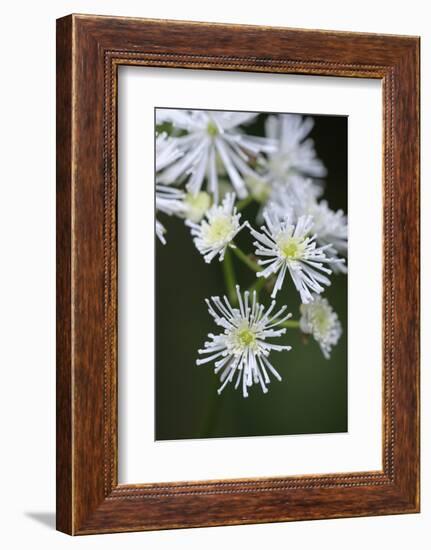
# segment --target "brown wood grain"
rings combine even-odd
[[[411,37],[230,25],[71,15],[57,21],[57,529],[70,534],[78,534],[404,513],[419,511],[419,69],[419,38]],[[383,84],[384,124],[383,192],[384,196],[383,337],[383,471],[268,478],[132,485],[118,485],[117,466],[117,237],[116,233],[117,167],[117,67],[131,65],[295,74],[308,74],[381,79]]]
[[[57,317],[56,328],[57,355],[56,398],[56,436],[57,440],[56,455],[57,472],[56,487],[57,529],[69,533],[73,532],[72,521],[73,498],[72,491],[72,351],[71,343],[72,335],[71,315],[72,301],[71,272],[72,252],[71,248],[72,224],[71,184],[72,180],[72,132],[71,116],[72,94],[72,41],[71,26],[66,18],[57,22],[57,85],[56,89],[57,111],[56,144],[57,149],[56,172],[57,187],[56,198],[57,225],[56,236],[57,277],[56,282],[56,313]]]

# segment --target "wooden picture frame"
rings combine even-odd
[[[72,535],[98,533],[419,512],[419,38],[414,37],[108,17],[72,15],[57,20],[57,529]],[[117,475],[117,248],[116,233],[117,161],[117,70],[120,65],[206,69],[381,79],[383,86],[384,167],[383,366],[383,471],[198,482],[119,485]]]

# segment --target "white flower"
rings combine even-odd
[[[156,138],[156,153],[155,157],[156,169],[156,173],[162,170],[182,156],[183,153],[177,147],[173,139],[168,137],[167,133],[160,133]]]
[[[184,211],[184,205],[183,201],[185,194],[178,189],[167,186],[156,184],[156,212],[160,211],[168,215],[176,214],[179,215]],[[156,233],[158,237],[163,244],[167,244],[164,236],[166,230],[161,222],[156,219]]]
[[[345,257],[347,256],[347,246],[348,232],[347,217],[342,210],[334,211],[329,208],[327,201],[322,200],[321,202],[314,201],[308,206],[307,211],[313,218],[313,231],[316,235],[316,242],[321,246],[329,244],[330,246],[326,251],[326,255],[332,258],[336,258],[340,254]],[[347,266],[341,262],[337,262],[333,264],[333,272],[347,273]]]
[[[169,215],[178,214],[184,210],[182,200],[185,194],[177,189],[166,186],[156,184],[156,212],[161,211]],[[165,132],[156,136],[156,142],[155,146],[156,150],[155,158],[156,180],[157,182],[157,174],[176,160],[183,154],[175,145],[171,138],[169,138]],[[156,234],[162,243],[166,245],[166,240],[164,236],[166,230],[160,221],[156,218]]]
[[[269,152],[268,159],[262,164],[267,177],[274,183],[286,183],[292,175],[299,174],[306,176],[319,177],[325,177],[327,172],[321,160],[317,158],[314,146],[314,142],[311,138],[305,139],[310,132],[314,125],[314,120],[310,117],[304,117],[294,114],[283,114],[268,117],[265,124],[267,138],[278,140],[278,149],[274,152]]]
[[[312,203],[307,209],[308,213],[313,217],[313,230],[316,234],[316,239],[318,243],[322,245],[329,244],[338,252],[344,255],[347,253],[347,241],[348,233],[347,218],[342,210],[334,211],[329,208],[327,201],[323,200],[321,201]]]
[[[297,219],[302,215],[311,214],[308,210],[311,204],[315,204],[318,198],[323,192],[322,186],[317,184],[311,178],[304,178],[298,175],[292,175],[286,184],[275,183],[272,188],[271,194],[268,201],[268,205],[275,211],[280,219],[283,219],[286,215],[293,216]]]
[[[156,124],[159,125],[166,123],[171,123],[172,125],[176,125],[182,128],[189,124],[189,111],[185,109],[162,109],[156,108]]]
[[[185,196],[184,192],[178,189],[173,187],[156,184],[156,209],[165,213],[169,215],[180,213],[184,210],[183,200]]]
[[[199,354],[207,356],[196,361],[198,365],[214,361],[214,372],[219,375],[222,384],[218,390],[219,395],[228,383],[235,381],[235,390],[241,383],[244,398],[248,396],[248,388],[254,384],[260,384],[263,392],[267,392],[267,385],[270,381],[268,372],[281,381],[281,377],[269,361],[268,357],[271,351],[291,350],[291,346],[279,345],[267,342],[268,338],[278,337],[286,333],[286,328],[274,329],[292,316],[284,313],[288,306],[284,306],[274,314],[275,300],[265,312],[264,306],[258,303],[256,297],[256,292],[253,292],[251,303],[249,303],[249,292],[245,291],[243,299],[238,286],[236,286],[239,308],[232,307],[227,297],[211,297],[212,302],[206,299],[209,312],[216,322],[225,331],[216,335],[210,333],[203,349],[198,350]]]
[[[160,241],[164,244],[166,244],[166,240],[164,236],[164,235],[166,232],[166,230],[162,223],[156,219],[156,234]]]
[[[325,252],[330,245],[316,248],[315,235],[310,236],[313,221],[311,216],[301,216],[295,225],[291,223],[287,215],[284,220],[280,220],[274,212],[264,211],[264,218],[267,226],[261,226],[261,232],[251,229],[252,235],[258,240],[253,243],[257,248],[256,255],[265,257],[264,261],[260,259],[258,263],[267,267],[257,273],[258,277],[262,276],[267,278],[274,274],[278,273],[272,294],[273,298],[281,288],[287,271],[288,270],[303,303],[307,303],[313,300],[311,292],[320,293],[325,289],[322,285],[330,286],[330,280],[324,274],[332,274],[331,270],[327,268],[322,264],[345,261],[337,259],[328,258]]]
[[[266,138],[247,135],[239,131],[239,126],[254,119],[258,115],[251,113],[212,111],[171,111],[165,116],[164,111],[160,113],[161,117],[168,116],[177,128],[187,131],[186,135],[174,138],[176,146],[184,155],[160,175],[160,182],[169,184],[177,181],[185,176],[189,177],[187,184],[187,190],[196,195],[201,189],[205,178],[209,192],[214,195],[214,201],[218,202],[219,192],[218,188],[219,170],[216,164],[221,161],[237,195],[242,199],[248,194],[244,179],[248,175],[256,175],[249,165],[249,161],[260,153],[275,150],[275,142]]]
[[[326,299],[319,296],[315,296],[313,301],[308,304],[302,304],[301,307],[300,329],[305,333],[314,335],[312,336],[318,343],[325,358],[329,360],[332,347],[336,345],[342,333],[342,329],[338,317]]]
[[[241,214],[237,213],[236,207],[234,207],[235,199],[235,194],[231,193],[225,196],[221,205],[214,205],[206,212],[205,217],[199,225],[189,220],[185,222],[191,229],[195,244],[200,253],[204,256],[205,261],[209,263],[219,254],[219,261],[223,260],[227,246],[235,247],[231,242],[236,235],[244,226],[249,224],[246,222],[240,225]]]
[[[268,205],[281,221],[287,216],[291,219],[292,223],[297,221],[303,215],[312,216],[313,220],[312,233],[316,235],[316,243],[320,246],[331,245],[326,251],[326,256],[336,259],[338,254],[347,256],[347,240],[348,234],[347,217],[342,210],[334,211],[329,208],[327,201],[317,201],[321,191],[311,179],[305,180],[297,175],[288,186],[278,184],[274,186]],[[332,265],[333,271],[347,273],[347,269],[344,263],[337,262]]]
[[[347,240],[348,232],[347,217],[342,210],[334,211],[329,208],[327,201],[323,200],[319,201],[318,198],[321,192],[320,188],[310,179],[305,179],[297,176],[291,180],[290,186],[275,185],[268,204],[281,220],[287,215],[295,220],[304,215],[313,216],[313,233],[316,233],[316,242],[321,245],[331,244],[335,250],[345,255],[347,251]]]
[[[259,211],[256,219],[258,223],[262,223],[264,210],[269,208],[275,212],[278,217],[282,220],[288,215],[292,222],[297,220],[299,216],[307,213],[304,209],[305,205],[316,202],[318,198],[323,192],[323,187],[321,183],[314,181],[310,178],[305,178],[297,174],[292,174],[282,183],[277,181],[266,184],[269,188],[266,199]],[[265,179],[263,180],[269,182],[269,180]]]

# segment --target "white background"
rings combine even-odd
[[[422,139],[423,151],[431,151],[430,96],[431,36],[427,3],[419,0],[348,3],[336,0],[282,3],[276,0],[267,0],[263,3],[220,0],[216,2],[159,0],[153,4],[129,0],[26,2],[17,0],[2,6],[2,74],[0,126],[2,137],[0,224],[2,266],[0,292],[2,370],[0,403],[1,441],[1,544],[6,548],[62,549],[66,548],[175,548],[194,549],[245,546],[249,549],[268,547],[355,549],[386,547],[393,549],[413,548],[422,550],[430,546],[426,537],[431,521],[430,433],[431,405],[430,374],[431,338],[423,338],[422,373],[423,398],[422,417],[423,436],[422,515],[351,519],[163,532],[97,536],[73,539],[53,531],[54,493],[54,341],[55,159],[55,18],[71,12],[96,13],[345,30],[413,34],[422,35]],[[422,172],[423,244],[423,335],[431,332],[430,286],[431,264],[429,257],[431,226],[430,166],[424,154]]]
[[[381,363],[382,197],[382,90],[380,80],[368,80],[183,70],[135,67],[121,67],[119,75],[119,294],[119,481],[126,483],[217,479],[376,470],[382,470],[381,399],[382,367]],[[206,108],[259,111],[271,109],[278,113],[288,108],[292,112],[348,115],[349,276],[348,323],[348,433],[292,436],[206,439],[190,441],[154,441],[154,266],[153,135],[154,106]],[[178,318],[187,323],[187,312],[177,312]],[[367,205],[367,224],[364,219],[360,204]],[[369,301],[368,308],[362,307],[367,296]],[[368,259],[364,263],[364,249]]]

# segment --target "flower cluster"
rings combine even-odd
[[[231,193],[227,193],[224,198],[221,205],[214,204],[205,214],[205,218],[198,224],[188,219],[186,223],[191,229],[191,233],[194,237],[194,242],[196,247],[203,256],[206,262],[210,263],[215,256],[219,255],[219,260],[223,261],[227,246],[236,247],[232,243],[233,239],[241,229],[247,225],[247,221],[240,225],[241,214],[237,213],[235,205],[235,195]]]
[[[347,272],[347,217],[342,210],[334,211],[323,197],[327,170],[317,153],[310,134],[315,123],[312,117],[293,114],[261,115],[257,113],[201,110],[156,109],[156,200],[156,236],[166,245],[166,230],[159,218],[165,215],[175,216],[184,220],[197,251],[208,264],[217,258],[220,262],[233,261],[227,255],[233,254],[255,273],[256,280],[251,289],[243,291],[235,283],[234,272],[226,280],[227,296],[207,299],[209,314],[223,331],[218,334],[209,334],[196,364],[214,363],[214,370],[221,382],[219,393],[231,382],[247,397],[249,388],[257,383],[265,394],[271,376],[281,381],[281,377],[268,358],[271,351],[289,351],[291,346],[267,341],[285,335],[287,328],[298,328],[315,339],[327,360],[342,334],[341,323],[327,300],[322,295],[336,274]],[[291,320],[285,304],[276,305],[282,290],[297,292],[301,303],[299,321]],[[245,254],[234,240],[241,230],[250,235],[250,252]],[[267,309],[260,303],[259,292],[266,290],[273,300]]]
[[[326,299],[316,295],[314,299],[311,303],[301,305],[301,311],[300,328],[305,333],[312,334],[315,339],[319,344],[325,358],[329,359],[332,346],[336,345],[342,333],[342,329],[337,315],[333,310]]]
[[[266,311],[264,306],[258,303],[255,290],[250,301],[249,292],[245,292],[243,298],[238,285],[236,289],[238,304],[238,308],[232,307],[227,297],[214,297],[207,301],[208,310],[217,325],[223,329],[222,333],[216,335],[209,333],[209,341],[205,342],[203,349],[198,350],[199,354],[204,354],[205,358],[196,360],[198,365],[214,361],[215,373],[220,373],[221,386],[217,392],[221,393],[225,386],[235,378],[235,388],[241,385],[244,398],[248,396],[247,388],[255,384],[260,384],[263,392],[267,392],[267,385],[270,381],[268,371],[277,379],[281,381],[281,377],[267,358],[271,351],[289,351],[292,347],[268,342],[267,339],[281,336],[286,333],[286,328],[276,328],[291,317],[291,313],[285,313],[287,306],[283,306],[277,313],[273,313],[276,304],[274,300]]]

